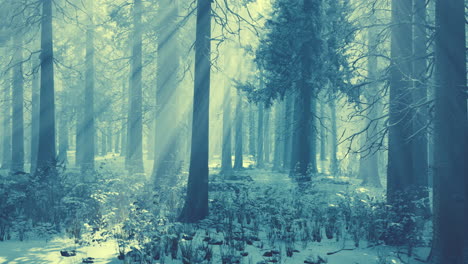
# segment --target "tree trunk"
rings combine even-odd
[[[14,36],[14,43],[16,47],[13,60],[14,64],[13,73],[13,78],[12,101],[13,105],[12,122],[12,140],[11,147],[12,145],[11,167],[10,171],[13,173],[24,171],[24,128],[23,105],[24,98],[23,97],[23,88],[24,84],[23,77],[22,60],[23,62],[22,40],[18,34]]]
[[[63,104],[60,113],[59,121],[58,138],[59,145],[58,150],[58,163],[61,165],[65,165],[68,163],[67,152],[69,147],[68,144],[68,116],[66,115],[64,107],[69,107],[65,104],[64,100],[62,100]]]
[[[361,137],[361,145],[369,149],[361,155],[359,167],[359,175],[363,180],[362,185],[367,186],[382,187],[379,175],[379,156],[378,158],[379,151],[372,144],[366,147],[367,139],[374,140],[378,137],[377,132],[380,126],[378,119],[380,116],[380,101],[373,101],[377,96],[378,90],[376,86],[377,78],[377,71],[378,63],[376,54],[377,52],[378,38],[377,33],[375,28],[372,27],[368,29],[368,62],[367,66],[369,83],[368,88],[367,104],[370,105],[366,115],[365,127],[367,130]],[[375,22],[374,18],[371,22]]]
[[[256,152],[255,127],[255,114],[252,102],[249,102],[249,121],[248,119],[249,125],[249,153],[252,157],[254,160],[256,156]]]
[[[110,124],[110,122],[107,127],[107,132],[106,130],[107,138],[107,152],[113,152],[112,139],[112,128]]]
[[[291,168],[292,144],[292,140],[293,136],[292,128],[294,124],[293,119],[293,109],[294,105],[293,102],[293,98],[290,92],[287,92],[285,97],[284,117],[284,122],[285,126],[284,133],[283,166],[283,171],[289,171]]]
[[[121,146],[120,155],[121,157],[125,157],[125,165],[127,165],[127,154],[128,130],[128,126],[129,98],[130,98],[129,91],[129,86],[127,86],[128,82],[125,78],[122,82],[122,97],[124,101],[122,103],[122,113],[121,134]]]
[[[105,130],[106,132],[105,126],[103,129],[102,127],[101,134],[101,154],[102,156],[106,156],[108,151],[107,150],[107,136]]]
[[[284,109],[284,102],[278,101],[276,104],[274,112],[275,114],[274,120],[275,124],[275,133],[274,146],[273,169],[277,171],[279,171],[282,166],[282,156],[283,144],[282,144],[284,139],[283,135],[284,131],[284,119],[282,119],[282,113],[284,112],[283,107]]]
[[[396,196],[402,195],[411,188],[414,188],[415,181],[412,172],[413,165],[411,148],[412,124],[411,112],[409,108],[411,104],[411,83],[410,79],[412,66],[411,64],[412,50],[412,5],[411,1],[403,0],[392,0],[392,18],[393,24],[391,32],[391,53],[392,61],[390,67],[390,97],[389,108],[388,151],[387,184],[387,198],[390,203],[396,202]]]
[[[306,42],[302,44],[301,51],[301,73],[296,96],[295,114],[296,114],[294,127],[295,131],[293,142],[292,168],[291,172],[294,177],[301,180],[310,180],[311,175],[317,172],[315,155],[316,151],[316,142],[314,133],[314,120],[313,116],[315,111],[316,101],[314,97],[314,87],[309,79],[312,74],[312,49],[315,47],[311,36]],[[308,15],[312,10],[312,0],[304,0],[303,7],[303,12]]]
[[[222,154],[221,169],[221,173],[229,176],[232,172],[232,152],[231,154],[232,146],[232,141],[231,136],[232,132],[231,107],[231,92],[230,85],[226,85],[224,81],[225,89],[223,105],[223,117],[222,140]]]
[[[83,175],[88,175],[92,174],[95,168],[94,160],[95,158],[96,126],[95,122],[94,99],[95,74],[94,57],[94,39],[93,6],[92,1],[89,2],[88,12],[90,17],[88,27],[86,31],[86,50],[85,65],[86,69],[85,74],[84,107],[82,134],[82,152],[83,150],[81,165],[81,171]]]
[[[265,117],[264,126],[264,163],[268,164],[270,161],[271,152],[270,151],[271,147],[270,128],[270,116],[271,108],[267,108],[266,110],[265,108],[264,119]]]
[[[413,120],[413,131],[412,149],[413,169],[412,174],[414,175],[416,184],[418,188],[418,198],[428,198],[429,194],[427,190],[428,184],[428,135],[427,131],[429,112],[428,114],[427,96],[426,71],[427,67],[426,58],[427,55],[426,50],[427,41],[426,24],[426,0],[414,0],[413,11],[414,15],[413,38],[413,56],[414,56],[412,68],[413,74],[413,101],[416,106],[415,112],[415,116]]]
[[[243,100],[242,95],[240,91],[238,91],[237,94],[236,114],[235,121],[235,156],[234,169],[237,170],[242,170],[243,168],[243,108],[242,110],[243,104]]]
[[[158,72],[156,96],[156,108],[154,138],[155,143],[154,148],[155,156],[152,175],[156,186],[167,184],[174,185],[176,182],[178,166],[180,143],[179,138],[181,134],[177,114],[177,98],[179,95],[179,50],[177,20],[178,18],[178,5],[177,1],[164,0],[160,5],[165,7],[160,9],[162,19],[159,24],[158,65],[162,65],[158,68]]]
[[[55,112],[54,71],[53,41],[52,20],[52,0],[43,0],[42,3],[41,40],[41,60],[40,113],[39,136],[38,156],[36,174],[41,177],[52,176],[56,174],[56,154],[55,131]]]
[[[332,98],[329,104],[331,116],[331,130],[330,151],[330,174],[334,176],[335,178],[340,173],[339,168],[337,156],[338,149],[337,142],[337,123],[335,98]]]
[[[326,129],[325,124],[324,126],[326,120],[325,111],[325,102],[321,101],[320,104],[320,117],[321,119],[319,124],[320,128],[320,160],[324,163],[326,160],[326,140],[327,142],[326,133]],[[324,165],[323,163],[322,165],[322,173],[325,173],[324,169]]]
[[[2,128],[2,136],[3,134],[2,141],[2,160],[1,169],[10,169],[11,167],[12,150],[11,141],[11,135],[12,131],[11,126],[11,84],[8,82],[4,82],[5,87],[4,88],[3,96],[2,123],[3,121]],[[8,76],[10,72],[9,70],[5,75]]]
[[[133,23],[134,29],[133,33],[131,79],[131,89],[129,125],[130,126],[129,133],[128,151],[129,169],[130,173],[144,173],[143,161],[142,138],[142,127],[143,129],[142,120],[142,28],[141,24],[142,8],[142,4],[141,0],[134,0],[133,19]]]
[[[185,222],[196,222],[205,218],[208,214],[208,175],[209,171],[208,167],[209,147],[209,106],[210,84],[211,23],[211,0],[197,0],[197,7],[196,39],[195,46],[195,82],[194,91],[193,114],[192,132],[191,149],[189,176],[187,188],[187,194],[184,206],[178,221]]]
[[[38,57],[34,57],[32,64],[33,71],[32,82],[32,87],[31,118],[31,148],[30,165],[31,163],[30,172],[32,173],[36,170],[36,166],[38,150],[39,123],[39,90],[40,86],[39,79],[39,68],[38,70],[39,62]]]
[[[466,235],[468,231],[468,187],[466,178],[468,174],[468,165],[466,161],[468,145],[468,128],[466,72],[465,15],[464,0],[436,0],[436,18],[435,51],[436,73],[434,138],[434,160],[435,164],[434,177],[434,237],[432,247],[433,264],[440,264],[444,263],[457,264],[467,263],[468,255],[468,240]]]
[[[259,103],[258,106],[258,124],[257,129],[258,127],[257,134],[257,167],[259,168],[263,168],[264,166],[264,151],[263,153],[264,147],[264,111],[265,107],[263,103]]]

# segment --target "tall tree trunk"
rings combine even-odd
[[[2,158],[1,169],[10,169],[11,167],[12,150],[11,141],[11,135],[12,131],[11,126],[11,83],[5,81],[4,84],[5,85],[3,93],[2,125],[2,136],[3,134],[2,141]],[[11,73],[8,70],[5,75],[7,76]]]
[[[436,23],[435,44],[436,80],[437,84],[435,92],[434,155],[435,168],[434,173],[434,237],[432,246],[433,264],[440,264],[444,263],[458,264],[467,263],[468,257],[468,240],[467,236],[468,230],[468,183],[467,179],[468,171],[468,165],[466,161],[468,146],[468,126],[466,72],[465,8],[463,0],[436,0]]]
[[[282,117],[284,105],[284,102],[278,101],[276,104],[274,111],[275,115],[274,117],[275,127],[274,149],[273,162],[273,169],[277,171],[282,167],[282,156],[283,144],[282,144],[285,139],[283,136],[284,130],[284,120]]]
[[[249,125],[249,153],[252,157],[254,160],[256,156],[256,142],[255,137],[256,139],[255,132],[255,113],[254,109],[253,104],[252,102],[249,102],[249,121],[248,119]]]
[[[205,218],[208,214],[208,175],[209,171],[208,167],[209,147],[209,106],[210,84],[211,22],[211,0],[197,0],[197,7],[196,39],[195,46],[195,80],[193,110],[192,136],[189,175],[185,204],[178,221],[187,222],[195,222]]]
[[[330,173],[335,177],[340,173],[339,168],[339,166],[337,156],[338,149],[337,142],[337,126],[336,107],[335,98],[331,98],[329,105],[330,109],[331,117],[331,129],[330,150]]]
[[[285,97],[284,118],[285,125],[284,134],[284,138],[283,161],[283,170],[288,172],[291,168],[292,145],[293,132],[292,128],[294,124],[293,120],[294,112],[293,110],[294,106],[293,101],[293,97],[291,93],[287,92]]]
[[[13,82],[12,97],[13,108],[12,119],[12,140],[11,147],[12,145],[11,170],[12,173],[20,172],[24,171],[24,128],[23,105],[24,98],[23,97],[23,89],[24,83],[22,66],[23,62],[22,40],[18,33],[14,38],[14,43],[16,47],[14,54]]]
[[[128,139],[129,138],[128,146],[129,171],[132,173],[144,173],[143,161],[142,138],[142,131],[143,127],[142,122],[142,28],[141,24],[142,10],[142,4],[141,0],[134,0],[133,15],[133,23],[134,29],[133,33],[131,79],[131,90],[129,125],[130,126]]]
[[[75,167],[79,167],[81,168],[83,160],[83,116],[84,112],[82,109],[83,103],[78,103],[76,108],[75,109],[76,119],[75,128],[76,132],[75,137]]]
[[[231,137],[232,133],[232,129],[231,110],[232,112],[231,103],[231,90],[230,83],[228,86],[224,81],[225,89],[223,105],[223,117],[222,140],[222,154],[221,169],[221,173],[229,176],[232,172],[232,139]]]
[[[114,152],[117,154],[121,153],[120,152],[121,132],[122,131],[117,131],[115,138],[114,147]]]
[[[257,167],[259,168],[263,168],[264,166],[264,118],[264,114],[265,106],[263,103],[259,103],[258,106],[258,112],[257,141]]]
[[[428,184],[428,135],[427,131],[428,119],[427,92],[426,71],[427,67],[426,58],[427,54],[426,49],[427,42],[426,23],[426,0],[414,0],[413,11],[414,15],[413,38],[413,54],[414,58],[412,67],[413,75],[413,101],[416,106],[415,115],[413,122],[413,134],[412,147],[413,169],[412,174],[414,175],[416,184],[418,188],[418,198],[428,198],[429,194],[427,190]]]
[[[390,203],[396,202],[396,196],[403,195],[408,190],[414,187],[415,182],[412,170],[413,165],[411,147],[412,121],[411,112],[409,108],[411,104],[411,83],[410,79],[412,66],[411,64],[412,52],[412,2],[405,0],[392,0],[392,17],[393,25],[391,31],[391,54],[392,60],[390,68],[390,91],[389,114],[388,145],[387,189],[387,198]]]
[[[270,129],[270,116],[271,108],[267,108],[266,110],[265,108],[264,119],[265,119],[264,124],[264,163],[267,163],[267,165],[270,161],[271,151],[270,153],[271,145],[271,139],[270,134],[271,136]]]
[[[314,88],[310,80],[310,76],[312,76],[312,54],[314,46],[313,40],[314,36],[310,36],[306,42],[301,46],[301,76],[298,85],[296,100],[297,105],[295,107],[296,116],[294,125],[295,133],[293,140],[293,152],[291,166],[292,166],[291,170],[292,176],[302,180],[309,180],[311,175],[317,172],[315,155],[316,151],[316,140],[312,130],[314,125],[313,115],[315,111],[315,107]],[[303,11],[306,15],[312,12],[313,5],[312,0],[304,0],[303,7]]]
[[[121,148],[120,155],[121,157],[125,157],[125,163],[127,166],[127,150],[128,134],[127,136],[128,130],[128,115],[127,115],[129,108],[129,97],[130,99],[129,90],[129,86],[127,86],[128,81],[124,78],[123,82],[122,83],[122,96],[123,100],[122,105],[122,113],[121,134]]]
[[[38,154],[36,174],[42,177],[56,174],[56,154],[55,131],[55,108],[54,75],[54,70],[53,66],[54,62],[53,49],[52,12],[52,0],[43,0],[42,3],[41,40],[41,63],[40,110],[39,139]]]
[[[107,134],[107,148],[108,152],[113,152],[112,139],[112,127],[110,123],[108,123],[106,134]]]
[[[86,69],[85,74],[84,107],[82,134],[82,141],[83,145],[81,148],[83,152],[82,157],[81,170],[84,175],[92,174],[94,170],[95,148],[96,136],[94,102],[95,71],[94,62],[94,35],[93,10],[93,0],[91,0],[88,7],[89,17],[89,22],[86,32],[86,50],[85,65]]]
[[[63,103],[62,108],[60,112],[60,116],[58,119],[59,123],[58,127],[58,140],[59,144],[58,151],[58,160],[59,164],[63,164],[64,165],[68,163],[68,161],[67,152],[69,147],[68,142],[68,116],[66,115],[64,107],[68,107],[64,101],[63,99],[62,101]]]
[[[377,97],[378,90],[376,86],[377,78],[377,71],[378,63],[376,53],[377,53],[378,37],[375,27],[368,28],[368,62],[367,66],[368,74],[368,78],[370,83],[368,87],[369,93],[366,97],[369,108],[367,112],[367,118],[365,122],[365,126],[367,130],[361,137],[363,146],[367,145],[367,139],[376,140],[378,130],[380,126],[378,120],[380,112],[380,101],[373,99]],[[362,185],[367,186],[382,187],[379,175],[379,156],[378,158],[379,151],[372,146],[368,146],[369,150],[361,156],[359,166],[359,175],[363,180]],[[372,19],[372,23],[376,20]]]
[[[235,157],[234,168],[235,170],[239,170],[243,169],[243,108],[242,110],[243,104],[243,100],[242,95],[240,91],[238,91],[237,94],[236,114],[235,121]]]
[[[177,114],[178,109],[179,83],[179,51],[178,34],[179,30],[177,26],[178,12],[178,1],[165,0],[161,2],[160,14],[161,18],[158,30],[159,34],[158,53],[158,70],[157,74],[156,107],[154,138],[155,143],[154,148],[155,156],[152,175],[156,186],[161,185],[168,184],[172,185],[176,183],[180,154],[179,156],[180,143],[179,139],[181,134]]]
[[[321,119],[319,124],[320,128],[320,160],[324,163],[326,160],[326,146],[327,148],[326,141],[327,141],[326,134],[326,129],[325,124],[324,126],[326,120],[325,111],[325,102],[321,101],[320,104],[320,117]],[[323,163],[322,165],[322,173],[325,173],[324,169],[324,165]]]
[[[107,138],[105,126],[103,129],[102,127],[101,134],[101,154],[102,156],[106,156],[107,154]]]
[[[30,144],[31,149],[30,164],[31,164],[30,171],[32,173],[36,170],[36,166],[38,150],[39,123],[39,90],[40,86],[39,79],[39,61],[38,57],[34,57],[32,61],[33,74],[32,79],[32,90],[31,95],[32,93],[31,112],[31,146]]]

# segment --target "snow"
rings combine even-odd
[[[321,242],[296,242],[291,246],[300,252],[294,253],[292,257],[286,257],[285,242],[278,242],[274,245],[269,245],[267,236],[264,231],[260,231],[259,237],[263,246],[256,244],[244,246],[248,256],[241,258],[241,263],[261,263],[272,259],[263,255],[266,251],[275,249],[281,253],[277,257],[280,263],[303,263],[307,258],[319,256],[326,258],[330,264],[383,264],[418,263],[400,252],[405,250],[397,248],[381,245],[370,247],[363,241],[359,248],[355,248],[351,239],[337,241],[324,238]],[[34,239],[21,242],[16,240],[0,242],[0,263],[9,263],[13,264],[22,263],[58,263],[62,264],[81,263],[83,258],[90,257],[94,258],[94,263],[107,263],[111,264],[124,263],[117,259],[118,253],[118,246],[116,240],[110,239],[102,243],[76,247],[72,240],[60,235],[49,241]],[[297,185],[286,173],[274,172],[269,169],[245,169],[240,175],[249,177],[254,181],[237,180],[249,186],[249,190],[256,190],[257,193],[250,194],[254,197],[268,188],[281,199],[291,194]],[[314,178],[315,187],[327,197],[328,204],[333,204],[342,194],[351,192],[362,193],[377,197],[382,196],[384,189],[361,187],[358,179],[347,177],[335,177],[320,175]],[[96,164],[101,164],[102,170],[114,170],[122,168],[122,158],[112,155],[100,159]],[[227,250],[225,245],[213,245],[213,263],[221,263],[221,250]],[[212,180],[219,181],[222,177],[217,175],[219,171],[219,161],[215,159],[210,164]],[[180,243],[193,243],[194,247],[200,245],[204,230],[198,230],[197,234],[193,241],[184,241]],[[428,248],[420,248],[415,250],[417,258],[424,259],[428,254]],[[71,250],[76,249],[77,255],[73,257],[62,257],[59,250]],[[164,263],[183,263],[180,259],[175,261],[166,256]],[[146,160],[145,164],[147,172],[151,166],[151,162]],[[213,237],[223,239],[223,235],[212,233]],[[252,164],[250,160],[246,158],[246,164]],[[336,253],[328,255],[331,251]],[[239,251],[234,253],[240,255]]]
[[[108,264],[119,263],[123,263],[116,258],[117,254],[117,245],[115,241],[111,241],[105,242],[99,245],[85,246],[76,248],[76,256],[72,257],[63,257],[60,253],[61,250],[70,250],[75,248],[72,240],[60,237],[57,237],[52,240],[47,242],[43,240],[15,241],[10,241],[0,242],[0,263],[17,264],[23,263],[34,264],[52,263],[63,264],[70,264],[81,263],[83,258],[91,257],[95,258],[94,263]]]

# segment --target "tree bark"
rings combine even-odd
[[[387,179],[387,199],[392,204],[396,202],[396,196],[400,196],[407,192],[410,188],[414,188],[415,179],[412,173],[413,159],[411,149],[412,121],[410,108],[411,104],[411,83],[410,79],[412,66],[411,64],[412,52],[412,2],[405,0],[392,0],[392,21],[393,25],[391,31],[391,49],[390,82],[389,122],[388,135],[388,156]]]
[[[225,85],[225,89],[223,105],[223,116],[222,139],[222,150],[221,173],[229,176],[232,172],[232,139],[231,137],[232,133],[232,129],[231,110],[232,112],[231,103],[231,92],[230,85]]]
[[[413,168],[412,173],[415,178],[415,182],[418,188],[418,198],[428,198],[429,194],[427,190],[428,184],[428,135],[427,131],[429,112],[428,114],[427,95],[426,71],[427,67],[426,58],[427,54],[426,49],[427,42],[426,23],[426,0],[414,0],[413,9],[414,16],[413,20],[414,24],[413,29],[413,62],[412,66],[413,78],[413,102],[416,106],[413,122],[413,131],[412,150]]]
[[[283,144],[282,144],[285,139],[283,135],[285,127],[284,126],[284,119],[282,119],[282,115],[284,111],[284,102],[278,101],[275,106],[274,112],[275,114],[274,118],[275,126],[274,152],[273,159],[273,169],[277,171],[281,170],[282,164],[282,156]]]
[[[56,158],[55,125],[55,102],[54,79],[54,68],[53,41],[52,18],[52,0],[42,0],[41,39],[41,60],[40,113],[39,136],[38,156],[36,174],[41,177],[54,176],[56,173]]]
[[[208,175],[209,171],[208,167],[209,149],[209,107],[210,85],[211,21],[211,0],[197,0],[197,7],[196,37],[195,48],[195,76],[192,129],[191,152],[189,174],[185,204],[178,221],[185,222],[196,222],[205,218],[208,214]]]
[[[142,4],[141,0],[134,0],[133,15],[133,33],[131,77],[131,94],[130,101],[131,109],[130,107],[129,126],[130,126],[129,133],[128,151],[129,169],[130,173],[144,173],[143,161],[142,138],[142,131],[143,127],[142,122],[142,28],[141,24],[142,10]]]
[[[3,100],[2,117],[2,137],[2,161],[1,168],[10,170],[11,166],[12,151],[11,140],[11,135],[12,131],[11,126],[11,84],[8,82],[4,82]],[[4,75],[8,76],[10,74],[10,70]]]
[[[254,160],[256,157],[256,142],[255,137],[256,139],[255,132],[255,114],[252,102],[249,102],[249,121],[248,119],[249,125],[249,153],[252,157]]]
[[[39,67],[39,62],[38,57],[35,57],[32,62],[33,73],[32,80],[32,90],[31,95],[32,93],[31,112],[31,148],[30,153],[31,151],[30,162],[31,166],[30,167],[30,173],[35,172],[36,168],[38,149],[39,124],[39,91],[40,87],[39,78],[40,70],[36,67]]]
[[[257,141],[257,167],[259,168],[263,168],[264,166],[264,116],[264,112],[265,106],[263,103],[259,103],[258,106],[258,112]]]
[[[240,91],[238,91],[237,94],[236,114],[235,121],[235,155],[234,170],[242,170],[243,168],[243,108],[242,110],[243,104],[243,100],[242,95]]]
[[[264,163],[268,164],[270,161],[271,151],[270,153],[271,148],[271,144],[270,121],[270,116],[271,108],[267,108],[266,110],[265,108],[264,119],[265,119],[264,124]]]
[[[86,30],[86,45],[85,68],[86,66],[85,75],[84,107],[83,119],[82,136],[81,140],[83,144],[81,148],[82,150],[81,171],[83,175],[89,175],[93,174],[95,167],[94,161],[96,153],[95,154],[96,130],[94,104],[95,75],[94,56],[94,40],[93,5],[93,0],[91,0],[88,7],[89,17],[89,23]]]
[[[432,254],[433,258],[432,263],[437,264],[447,263],[456,264],[468,263],[468,239],[466,235],[468,231],[468,182],[466,178],[468,174],[468,165],[466,161],[468,145],[468,128],[466,70],[465,9],[463,0],[436,0],[436,9],[435,57],[436,69],[435,108],[434,131],[434,160],[435,164],[434,177],[434,214]]]
[[[285,101],[284,114],[283,112],[285,127],[284,131],[284,135],[285,141],[284,139],[283,160],[283,171],[289,171],[291,167],[292,144],[292,140],[293,136],[292,128],[294,124],[293,119],[294,114],[293,107],[294,109],[293,98],[291,92],[287,92],[285,97]]]
[[[18,33],[14,38],[15,49],[13,63],[14,61],[13,76],[12,103],[13,103],[12,124],[12,140],[11,147],[12,145],[11,167],[10,172],[15,173],[24,171],[24,120],[23,107],[24,95],[23,65],[22,67],[23,62],[22,40]]]
[[[329,105],[330,109],[331,117],[331,124],[330,155],[330,172],[335,178],[340,172],[337,156],[338,149],[337,142],[337,126],[336,107],[335,98],[331,98]]]

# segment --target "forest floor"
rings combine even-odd
[[[261,218],[265,223],[261,224],[256,233],[259,240],[252,243],[245,244],[242,250],[247,256],[238,258],[239,262],[231,263],[289,263],[293,264],[306,263],[355,264],[378,264],[423,263],[419,259],[425,259],[429,251],[427,247],[415,248],[413,258],[409,257],[404,253],[406,248],[386,246],[379,243],[374,244],[363,241],[356,247],[354,240],[346,235],[338,241],[334,238],[330,239],[324,237],[318,241],[294,241],[290,243],[279,242],[268,229],[275,229],[272,223],[277,218],[267,216],[271,218]],[[94,263],[124,263],[117,259],[119,245],[115,239],[83,246],[78,246],[65,234],[51,236],[47,241],[43,239],[29,239],[25,241],[11,240],[0,243],[0,263],[9,263],[13,264],[26,263],[34,264],[39,263],[54,263],[67,264],[82,263],[83,258],[92,257]],[[236,203],[238,198],[266,204],[263,208],[267,208],[268,204],[279,207],[284,203],[284,208],[271,209],[275,212],[288,210],[293,199],[303,199],[303,197],[293,197],[298,195],[297,184],[284,173],[274,172],[268,169],[254,169],[250,168],[236,174],[236,179],[226,181],[233,186],[240,186],[249,193],[245,195],[249,198],[239,198],[238,190],[229,200],[223,191],[215,190],[210,192],[210,200],[222,199],[223,204],[232,202]],[[314,203],[318,199],[332,207],[345,196],[351,193],[363,194],[369,197],[382,197],[384,189],[362,188],[357,179],[346,177],[329,177],[321,175],[314,179],[313,191],[302,195]],[[110,156],[100,159],[102,169],[111,170],[122,168],[123,160],[119,157]],[[211,180],[214,186],[222,182],[219,175],[219,162],[214,161],[210,164]],[[213,258],[211,263],[222,264],[221,259],[227,249],[219,245],[214,245],[212,250]],[[193,243],[200,243],[207,229],[200,229],[194,231],[196,237]],[[76,249],[77,255],[73,257],[62,257],[59,250]],[[226,239],[226,232],[220,235],[213,232],[212,239]],[[182,261],[166,258],[166,260],[154,263],[182,263]],[[291,258],[286,256],[287,246],[294,248],[294,254]],[[297,220],[285,217],[281,221],[287,222]],[[146,162],[146,168],[150,168],[151,162]],[[248,160],[245,167],[250,167]],[[267,255],[273,251],[273,256]],[[298,229],[297,233],[304,232]],[[261,214],[266,212],[256,212]]]

